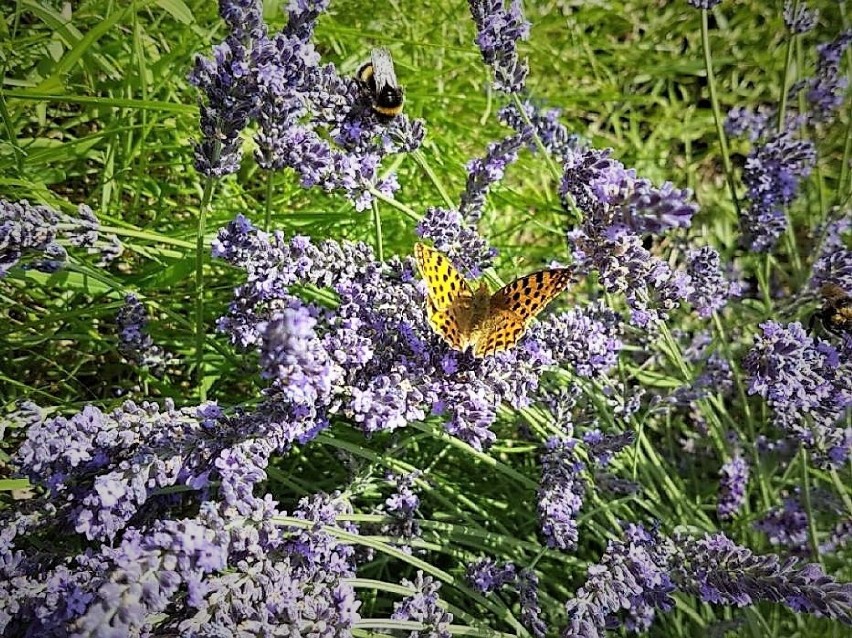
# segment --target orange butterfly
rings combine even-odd
[[[438,335],[453,348],[462,352],[472,346],[474,357],[483,357],[513,347],[525,332],[531,320],[568,285],[572,277],[570,269],[549,269],[521,277],[501,288],[492,295],[483,280],[475,291],[456,269],[444,254],[419,242],[415,247],[415,258],[422,277],[427,285],[427,309],[429,323]]]

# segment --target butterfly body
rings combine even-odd
[[[542,271],[519,278],[492,294],[484,281],[475,290],[453,266],[447,257],[436,250],[419,243],[415,248],[415,257],[422,276],[427,285],[427,317],[432,328],[453,348],[460,351],[471,349],[475,357],[482,357],[513,347],[523,335],[530,321],[557,295],[566,287],[572,277],[569,269],[554,269]]]

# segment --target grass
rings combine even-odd
[[[46,2],[17,0],[0,11],[0,197],[43,203],[69,214],[85,202],[124,244],[123,258],[107,269],[96,268],[94,258],[75,252],[69,267],[54,274],[16,269],[0,281],[0,404],[8,410],[25,397],[62,414],[92,402],[108,410],[127,398],[172,399],[179,405],[195,405],[202,396],[229,408],[254,405],[263,387],[253,355],[236,351],[214,328],[244,274],[208,257],[210,241],[238,212],[289,235],[376,242],[376,215],[384,255],[410,255],[416,238],[411,214],[454,203],[465,186],[466,163],[508,132],[495,115],[509,99],[490,89],[490,71],[481,61],[466,3],[337,2],[320,18],[314,39],[323,60],[353,74],[373,45],[391,46],[406,94],[406,114],[425,120],[429,133],[421,151],[385,162],[399,174],[398,206],[380,200],[376,212],[357,214],[343,197],[300,187],[292,172],[265,173],[251,159],[252,139],[246,134],[246,158],[237,174],[208,184],[193,168],[192,141],[199,137],[197,95],[185,78],[197,53],[205,55],[226,33],[212,3],[189,0]],[[516,597],[480,596],[462,579],[464,564],[486,554],[535,568],[541,580],[540,602],[553,629],[565,625],[564,604],[585,580],[585,569],[619,533],[619,521],[658,520],[665,530],[724,531],[757,552],[776,551],[752,523],[794,488],[850,503],[850,466],[831,474],[798,457],[784,466],[756,455],[746,508],[731,524],[716,521],[718,467],[731,451],[726,431],[748,442],[772,430],[769,409],[755,397],[709,398],[699,406],[709,430],[690,455],[681,448],[696,426],[683,415],[646,409],[626,417],[613,413],[600,388],[587,379],[585,390],[601,427],[638,432],[636,445],[613,461],[613,473],[640,483],[641,493],[610,499],[591,493],[580,517],[580,549],[570,554],[547,548],[538,540],[533,495],[539,475],[537,443],[552,424],[538,411],[501,413],[495,446],[481,453],[445,433],[435,420],[369,438],[341,419],[315,440],[270,465],[265,488],[289,510],[306,493],[342,491],[356,506],[350,519],[368,527],[390,489],[383,474],[419,471],[421,536],[405,554],[386,536],[334,534],[375,550],[374,558],[356,581],[364,618],[386,619],[405,590],[398,581],[420,568],[444,583],[440,595],[451,606],[459,634],[482,635],[486,628],[522,635]],[[534,30],[520,52],[530,60],[529,93],[536,104],[559,108],[566,128],[653,181],[693,188],[701,208],[688,235],[699,244],[710,243],[755,279],[762,294],[737,303],[706,326],[684,316],[650,343],[631,334],[612,386],[659,395],[695,377],[679,332],[711,331],[715,345],[736,363],[741,360],[762,320],[805,321],[812,308],[800,293],[810,272],[813,238],[794,236],[767,262],[738,248],[736,207],[725,172],[741,199],[740,171],[749,145],[736,140],[723,153],[714,109],[777,102],[790,82],[812,70],[814,42],[826,41],[850,23],[843,3],[823,2],[818,30],[789,44],[777,3],[727,2],[710,12],[706,40],[702,40],[702,13],[681,2],[531,2],[524,8]],[[555,260],[568,261],[557,181],[543,156],[526,151],[491,194],[480,230],[499,251],[496,271],[505,281]],[[659,615],[650,636],[708,636],[718,624],[736,620],[738,636],[846,636],[844,626],[765,603],[733,611],[679,596],[675,611]],[[797,230],[814,228],[836,205],[849,213],[849,101],[837,124],[821,136],[819,165],[791,212]],[[151,312],[150,335],[172,356],[164,379],[127,364],[118,351],[115,317],[125,293],[136,292]],[[843,553],[816,557],[837,580],[852,581],[852,569]],[[0,462],[7,462],[25,432],[12,426],[5,432]],[[569,293],[569,305],[600,296],[591,281]],[[406,628],[379,620],[359,628],[360,635]],[[814,516],[812,542],[825,537],[833,521]],[[277,3],[266,3],[265,18],[277,28],[285,22]],[[712,99],[703,55],[707,45],[717,96]],[[8,508],[21,483],[2,479]],[[668,258],[682,247],[661,241],[653,249]],[[788,297],[769,297],[770,282],[780,282]],[[518,435],[521,424],[534,433],[531,439]],[[197,266],[205,285],[198,296]]]

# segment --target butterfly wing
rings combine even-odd
[[[526,325],[520,316],[509,310],[502,310],[497,312],[489,318],[486,329],[478,337],[474,345],[473,352],[474,357],[481,358],[509,348],[515,345],[525,331]]]
[[[434,330],[453,348],[463,351],[467,344],[467,336],[462,329],[459,315],[466,305],[458,301],[472,298],[473,292],[467,282],[455,268],[447,257],[434,249],[418,242],[415,247],[415,259],[422,278],[427,286],[426,308],[428,321]]]
[[[523,335],[531,320],[552,300],[565,289],[572,279],[572,271],[568,269],[553,269],[536,272],[517,279],[495,292],[490,301],[490,315],[485,329],[475,344],[474,355],[478,357],[486,356],[514,346]]]
[[[474,293],[466,281],[446,256],[431,247],[418,243],[415,247],[415,258],[421,275],[427,286],[428,301],[431,305],[430,310],[439,311],[450,308],[456,300],[462,297],[471,297]]]
[[[566,288],[572,278],[572,271],[568,269],[551,269],[537,272],[521,277],[503,287],[492,295],[490,307],[495,312],[510,311],[518,316],[526,325],[551,301]]]

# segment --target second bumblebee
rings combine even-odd
[[[819,293],[823,301],[823,306],[812,317],[809,325],[812,329],[817,321],[827,333],[840,337],[847,335],[852,336],[852,297],[840,286],[834,283],[826,283],[821,286]]]

